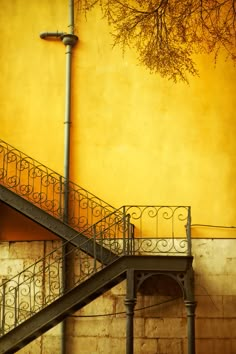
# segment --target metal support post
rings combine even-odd
[[[196,302],[194,301],[187,301],[189,300],[185,301],[185,304],[187,312],[187,327],[188,345],[188,354],[195,354],[195,314]]]
[[[134,270],[131,269],[127,271],[127,290],[125,302],[126,310],[126,354],[133,354],[134,352],[133,340],[134,334],[134,310],[136,302],[136,291],[135,287]]]
[[[187,272],[186,276],[185,289],[185,295],[186,293],[185,300],[185,304],[187,312],[187,326],[188,346],[188,354],[195,354],[195,312],[196,304],[197,304],[194,298],[194,273],[192,268],[190,268]]]

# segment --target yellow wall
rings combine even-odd
[[[55,235],[41,226],[37,224],[23,215],[22,215],[16,211],[0,202],[0,216],[1,214],[0,223],[0,241],[26,241],[31,240],[35,241],[48,240],[54,240],[59,239]]]
[[[62,172],[63,166],[61,159],[63,152],[64,86],[65,49],[60,41],[47,42],[38,38],[41,31],[67,31],[67,6],[66,1],[57,0],[53,1],[44,0],[40,1],[10,0],[1,4],[0,15],[2,25],[2,39],[0,43],[1,91],[0,99],[1,115],[1,138],[39,160]]]
[[[117,207],[124,204],[167,204],[192,206],[192,222],[217,225],[236,225],[235,205],[236,191],[234,184],[236,173],[234,105],[236,71],[233,65],[221,57],[215,69],[212,58],[206,56],[196,57],[200,74],[200,78],[190,78],[190,84],[175,84],[156,75],[150,75],[146,69],[137,65],[134,51],[128,51],[123,58],[120,48],[111,48],[112,41],[106,21],[101,19],[100,9],[96,9],[88,15],[87,20],[82,16],[76,15],[77,32],[81,42],[74,48],[73,71],[73,96],[71,176],[73,180]],[[39,38],[40,31],[67,31],[67,1],[40,1],[40,7],[38,1],[15,0],[1,3],[0,15],[6,23],[2,30],[0,46],[1,88],[0,102],[1,108],[1,138],[14,145],[59,172],[63,174],[64,95],[65,73],[65,49],[61,41],[46,41]],[[236,237],[234,231],[225,229],[218,236],[219,230],[204,229],[204,237]],[[193,235],[201,237],[203,229],[193,228]]]

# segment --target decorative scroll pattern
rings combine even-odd
[[[190,207],[184,206],[124,206],[117,210],[84,189],[70,182],[68,184],[61,176],[0,140],[0,183],[59,219],[63,220],[64,208],[64,194],[69,193],[69,224],[81,232],[88,238],[80,248],[70,247],[65,248],[66,243],[61,247],[52,250],[46,257],[39,260],[9,280],[3,282],[0,288],[0,330],[3,335],[51,303],[71,289],[87,279],[107,264],[112,263],[118,256],[127,255],[191,255],[191,243],[190,226],[191,222]],[[63,266],[68,256],[73,261],[74,265],[66,274]]]
[[[125,215],[129,215],[131,225],[133,225],[134,232],[134,236],[131,247],[133,254],[156,254],[176,254],[191,254],[191,246],[190,223],[191,225],[190,207],[186,206],[125,206],[124,211]]]
[[[118,217],[116,212],[112,213],[84,231],[83,234],[91,236],[82,244],[80,249],[72,246],[65,251],[64,245],[51,251],[48,255],[9,280],[4,282],[0,288],[0,326],[2,335],[33,315],[65,293],[64,280],[69,279],[66,290],[71,289],[87,279],[93,274],[99,271],[106,264],[112,263],[117,256],[128,255],[176,255],[191,254],[190,225],[190,207],[142,206],[122,206],[123,217]],[[63,275],[63,264],[68,256],[75,266]],[[91,251],[91,242],[93,251],[89,256],[83,250],[88,246]],[[104,250],[110,251],[108,256],[103,254]],[[97,245],[101,246],[98,251]],[[134,236],[134,225],[136,234]]]
[[[154,239],[146,238],[135,238],[132,247],[133,254],[136,255],[172,255],[170,254],[177,255],[183,255],[187,254],[188,248],[188,244],[187,239],[176,239],[170,238],[160,239],[152,238]]]
[[[118,255],[126,254],[126,250],[124,246],[130,242],[126,239],[129,235],[126,229],[128,225],[127,221],[128,217],[124,220],[113,213],[86,230],[82,233],[92,236],[81,244],[81,249],[74,247],[68,242],[64,243],[63,246],[54,249],[45,257],[39,260],[34,264],[24,269],[20,273],[9,280],[3,282],[0,288],[0,335],[3,335],[54,301],[65,293],[65,278],[66,280],[66,292],[87,279],[93,274],[99,271],[106,264],[112,263]],[[74,265],[67,272],[63,271],[63,265],[68,257]],[[90,253],[88,254],[80,249],[84,250],[89,249]],[[111,251],[105,254],[104,250]],[[96,246],[104,246],[99,248]],[[66,245],[71,246],[66,248]]]
[[[62,176],[3,141],[0,139],[0,183],[27,200],[56,217],[63,220],[65,208],[64,201],[67,195],[69,206],[67,204],[68,214],[66,222],[79,231],[86,229],[93,224],[116,210],[115,208],[81,187],[71,182],[67,181]]]
[[[62,290],[61,258],[57,251],[54,251],[45,258],[41,259],[31,266],[27,268],[17,275],[9,280],[4,282],[0,288],[0,296],[1,314],[0,318],[1,324],[0,326],[2,335],[23,322],[58,297]]]

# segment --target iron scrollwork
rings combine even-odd
[[[22,197],[28,200],[35,205],[63,221],[79,231],[84,230],[95,223],[116,210],[115,208],[101,199],[80,186],[70,181],[66,181],[64,177],[22,152],[0,139],[0,183]],[[65,202],[65,194],[68,198],[69,208],[69,212],[67,216],[67,220],[64,220]]]

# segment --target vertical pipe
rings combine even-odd
[[[68,28],[69,26],[69,32],[70,34],[74,34],[74,2],[73,0],[69,0],[69,23]]]
[[[65,85],[65,116],[64,125],[65,123],[64,132],[64,200],[64,208],[62,218],[65,223],[68,223],[69,219],[69,196],[70,164],[70,136],[71,114],[71,71],[72,49],[76,43],[78,39],[78,37],[74,35],[74,0],[69,0],[69,5],[68,9],[69,13],[69,25],[68,23],[69,32],[68,34],[63,32],[44,32],[40,34],[40,38],[44,39],[48,38],[59,37],[63,42],[66,48],[66,62]],[[62,273],[62,284],[64,292],[68,290],[71,282],[69,278],[66,275],[66,270],[71,269],[73,264],[73,260],[69,259],[67,255],[69,250],[69,246],[64,245],[63,248]],[[62,353],[66,353],[66,321],[64,321],[62,325]],[[61,199],[60,204],[61,206]]]
[[[65,123],[64,132],[64,179],[65,177],[64,186],[64,206],[63,221],[68,224],[69,221],[69,191],[70,169],[70,141],[71,133],[70,135],[71,121],[71,72],[72,50],[73,47],[77,41],[78,37],[74,36],[74,0],[69,0],[69,34],[62,35],[62,40],[66,48],[66,72],[65,99],[65,118],[64,125]],[[71,280],[69,278],[70,274],[66,275],[67,271],[73,267],[73,259],[70,259],[67,255],[69,251],[70,246],[66,244],[63,248],[63,258],[62,267],[63,287],[65,292],[70,288]],[[64,320],[62,324],[62,353],[65,354],[67,353],[66,339],[67,335],[67,325],[68,321]]]
[[[68,224],[69,218],[69,182],[70,174],[69,176],[70,168],[70,137],[71,103],[71,61],[72,47],[69,43],[66,46],[66,73],[65,98],[65,109],[64,132],[64,186],[64,206],[63,221]],[[68,264],[69,260],[67,256],[68,249],[68,245],[63,246],[62,274],[63,280],[63,288],[65,293],[68,288],[68,284],[67,273],[69,266]],[[67,337],[67,322],[66,318],[62,323],[62,354],[67,354],[66,336]]]
[[[69,176],[70,170],[70,135],[71,113],[71,61],[72,49],[72,45],[68,44],[66,47],[66,76],[65,99],[65,118],[64,125],[65,123],[64,132],[64,175],[65,179],[64,202],[64,222],[68,223],[69,201],[69,184],[70,174]]]
[[[70,141],[71,133],[70,135],[71,115],[71,67],[72,51],[73,43],[72,41],[65,42],[66,48],[66,75],[65,98],[65,118],[64,125],[65,123],[64,138],[64,167],[65,187],[65,191],[64,220],[66,222],[68,221],[69,197],[69,190],[70,168]],[[74,0],[69,0],[69,26],[69,32],[72,36],[74,33]]]

